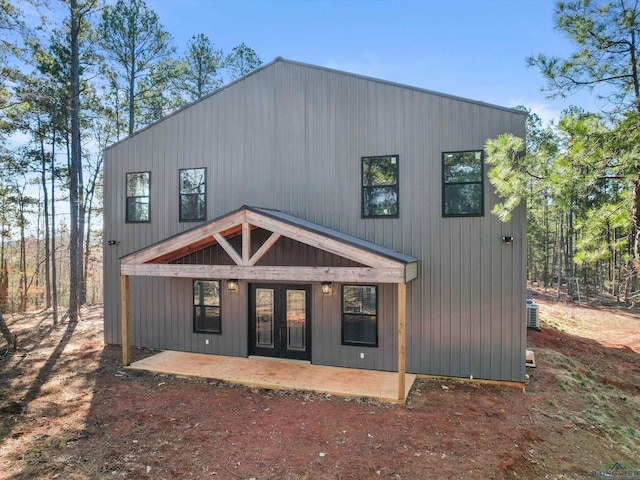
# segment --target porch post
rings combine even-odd
[[[398,283],[398,303],[397,307],[398,323],[398,395],[399,400],[405,400],[405,388],[406,352],[406,283]]]
[[[129,276],[125,275],[121,275],[121,290],[122,334],[121,342],[122,350],[122,361],[124,367],[130,365],[130,346],[129,323]]]

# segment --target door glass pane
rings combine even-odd
[[[274,348],[274,289],[256,288],[256,346]]]
[[[303,351],[307,348],[305,340],[306,336],[305,326],[306,320],[306,292],[303,290],[287,290],[286,294],[287,338],[287,350],[294,350]]]

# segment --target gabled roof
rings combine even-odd
[[[121,275],[172,276],[195,278],[232,278],[262,280],[338,281],[384,283],[404,283],[416,278],[418,259],[361,239],[310,222],[280,211],[256,207],[244,206],[218,218],[139,250],[121,258]],[[325,267],[257,266],[258,261],[282,237],[286,237],[358,263],[363,267]],[[170,264],[169,262],[216,244],[220,245],[236,265],[198,265]],[[272,232],[270,236],[255,252],[251,252],[250,231],[256,227]],[[242,245],[241,252],[236,251],[227,240],[242,234]]]
[[[279,56],[272,61],[263,65],[242,77],[189,104],[146,126],[135,132],[131,135],[109,146],[106,150],[137,135],[151,127],[189,108],[195,104],[203,101],[212,96],[216,95],[242,81],[265,70],[273,67],[279,63],[284,63],[290,65],[318,70],[351,77],[391,86],[429,94],[501,110],[523,115],[528,115],[524,111],[466,98],[408,85],[344,71],[285,59]]]

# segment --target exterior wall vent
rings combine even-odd
[[[532,303],[527,302],[526,308],[527,320],[527,329],[534,329],[540,332],[539,311],[539,306]]]

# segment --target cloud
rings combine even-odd
[[[509,99],[509,106],[513,107],[521,105],[531,109],[531,111],[539,116],[545,126],[552,121],[553,121],[557,124],[561,116],[562,111],[567,107],[557,104],[552,106],[550,102],[531,101],[524,99]]]

